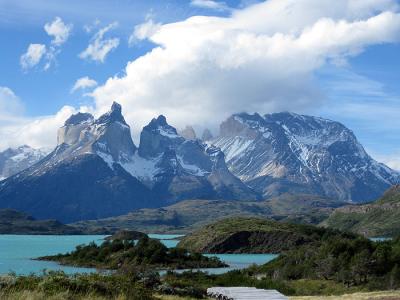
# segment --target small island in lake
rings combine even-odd
[[[77,246],[75,250],[69,253],[41,257],[37,260],[44,260],[55,261],[65,265],[70,265],[82,267],[93,267],[101,269],[117,269],[134,266],[143,266],[147,268],[162,269],[182,269],[205,268],[216,268],[229,266],[214,257],[208,257],[204,256],[199,253],[191,252],[182,248],[168,248],[158,240],[149,238],[146,235],[137,241],[117,239],[111,240],[107,240],[100,245],[93,242],[87,245],[83,245]]]

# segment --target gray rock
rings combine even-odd
[[[208,141],[212,139],[213,137],[213,136],[210,130],[206,128],[206,130],[205,128],[202,134],[201,140],[204,141]]]
[[[180,135],[186,139],[190,140],[194,140],[197,139],[196,133],[195,132],[192,126],[187,125],[184,129],[179,132]]]

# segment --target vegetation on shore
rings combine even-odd
[[[68,275],[62,272],[46,272],[41,275],[16,276],[14,275],[0,276],[0,299],[24,299],[24,295],[30,295],[29,300],[35,299],[35,295],[40,299],[90,299],[149,300],[163,299],[167,300],[202,299],[206,298],[206,288],[214,286],[253,286],[258,288],[275,289],[287,295],[321,295],[342,294],[361,291],[361,287],[354,287],[348,288],[343,285],[330,281],[303,280],[283,281],[260,278],[247,271],[233,271],[219,275],[212,275],[202,272],[195,272],[189,271],[181,273],[169,272],[163,276],[149,270],[138,268],[129,268],[112,273],[102,274],[97,273]]]
[[[136,242],[132,240],[125,240],[117,239],[104,241],[100,246],[93,242],[87,245],[80,245],[76,247],[75,251],[65,254],[60,254],[52,256],[46,256],[38,258],[40,260],[47,260],[56,261],[62,264],[87,267],[94,267],[102,269],[117,269],[130,268],[133,266],[141,266],[150,269],[158,268],[159,269],[171,269],[212,268],[224,267],[228,265],[221,262],[218,258],[212,257],[207,257],[195,252],[190,252],[185,249],[179,248],[168,248],[158,240],[148,238],[144,236]]]
[[[391,237],[400,235],[400,185],[396,185],[391,188],[379,199],[369,204],[344,206],[335,210],[326,220],[321,223],[322,226],[343,230],[351,231],[369,237]]]
[[[100,268],[115,269],[115,272],[68,275],[61,272],[51,272],[39,275],[0,277],[0,299],[3,295],[12,297],[28,290],[49,297],[64,294],[73,299],[172,299],[176,296],[198,298],[206,298],[206,288],[214,286],[243,286],[277,290],[288,296],[324,296],[397,289],[400,288],[400,238],[381,242],[374,242],[359,235],[313,226],[284,223],[256,218],[229,218],[204,227],[182,240],[180,246],[192,246],[196,249],[205,245],[210,249],[237,252],[252,249],[269,252],[276,244],[281,248],[279,257],[261,266],[252,266],[243,270],[237,270],[218,275],[189,271],[178,273],[168,270],[162,277],[155,270],[165,268],[169,269],[211,267],[223,265],[219,260],[205,257],[182,248],[167,248],[160,241],[143,237],[137,243],[128,240],[118,239],[106,241],[100,246],[93,243],[85,246],[78,246],[74,252],[43,258],[80,266],[92,266]],[[249,238],[238,239],[238,232],[256,233]]]
[[[336,230],[321,228],[315,226],[286,223],[257,218],[248,218],[240,217],[238,218],[228,218],[208,225],[186,236],[179,242],[178,247],[184,248],[193,251],[204,253],[277,253],[320,240],[324,236],[356,237],[352,234],[342,233]]]
[[[116,240],[138,240],[147,236],[146,234],[138,231],[126,230],[121,230],[111,235],[106,237],[105,240],[111,241]]]
[[[369,290],[378,290],[395,289],[400,288],[400,239],[380,242],[374,242],[360,236],[356,238],[349,238],[334,236],[324,236],[321,240],[310,244],[303,245],[282,253],[278,258],[264,265],[251,268],[247,272],[259,274],[268,278],[281,281],[306,280],[319,280],[335,282],[344,286],[347,288],[356,287]]]
[[[62,299],[121,299],[144,300],[151,300],[155,299],[152,289],[151,282],[141,281],[147,277],[140,277],[132,274],[115,274],[109,275],[96,273],[88,274],[67,275],[62,272],[46,272],[41,275],[18,276],[12,275],[0,277],[0,298],[20,299],[15,296],[22,296],[26,293],[43,296],[41,299],[47,299],[58,296]]]

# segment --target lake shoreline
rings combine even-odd
[[[0,235],[0,248],[3,250],[0,254],[0,274],[7,274],[13,271],[20,275],[28,274],[32,272],[39,274],[45,269],[50,270],[62,270],[69,274],[97,272],[95,268],[83,268],[59,264],[51,261],[36,260],[35,258],[42,256],[51,255],[73,251],[78,244],[87,244],[94,240],[97,244],[103,242],[106,235]],[[218,274],[230,271],[233,269],[242,269],[254,264],[263,264],[275,258],[275,256],[268,254],[222,254],[220,255],[210,254],[205,255],[216,256],[229,265],[227,268],[212,269],[208,271],[214,274]],[[183,235],[172,235],[150,234],[150,238],[157,238],[169,247],[175,247],[179,241],[175,237],[179,238]],[[205,270],[200,267],[193,270]],[[179,271],[185,271],[185,269]]]

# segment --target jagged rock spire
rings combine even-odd
[[[141,133],[140,138],[139,154],[145,157],[153,157],[157,156],[175,144],[183,141],[184,139],[180,136],[178,134],[175,128],[167,123],[165,116],[161,115],[156,118],[153,118],[148,125],[144,127]]]
[[[65,121],[64,126],[72,125],[76,125],[87,122],[93,121],[94,117],[89,113],[83,113],[79,112],[77,113],[72,115]]]
[[[186,139],[191,140],[195,140],[197,138],[196,133],[193,128],[192,126],[187,125],[184,129],[179,132],[180,135]]]
[[[114,122],[120,122],[126,125],[127,125],[124,118],[122,114],[122,108],[120,104],[114,101],[111,107],[111,110],[99,117],[96,121],[97,124],[100,124]]]
[[[212,139],[213,137],[212,133],[211,132],[207,127],[206,129],[204,129],[201,139],[204,141],[208,141]]]

